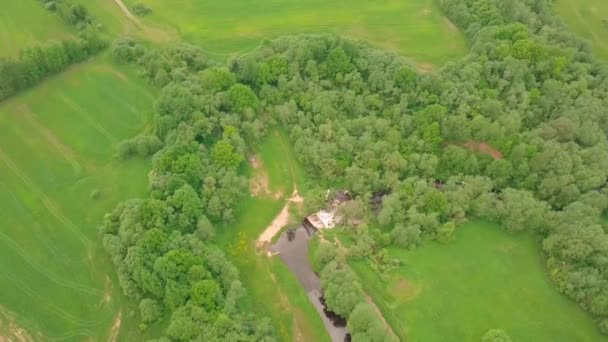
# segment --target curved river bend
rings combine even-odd
[[[284,232],[280,237],[276,243],[269,247],[269,251],[273,253],[279,253],[278,255],[297,279],[306,292],[309,299],[321,317],[332,342],[342,342],[350,340],[350,336],[347,331],[346,326],[346,321],[332,312],[326,310],[323,301],[320,280],[318,276],[314,273],[308,259],[308,242],[315,232],[301,224],[297,229]]]

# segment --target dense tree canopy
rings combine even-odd
[[[212,62],[197,48],[181,44],[163,50],[145,48],[126,38],[114,43],[112,51],[117,61],[139,63],[143,76],[164,89],[155,105],[155,138],[139,138],[119,147],[118,155],[154,154],[150,179],[151,198],[125,202],[106,218],[103,228],[104,242],[118,268],[124,292],[141,301],[142,320],[151,321],[160,307],[171,312],[171,322],[165,334],[177,340],[233,334],[254,340],[270,336],[265,325],[236,309],[243,292],[236,271],[211,242],[212,225],[229,224],[246,183],[240,167],[250,146],[266,134],[269,127],[278,126],[289,132],[300,161],[321,189],[336,185],[349,189],[357,200],[367,224],[350,230],[355,240],[349,256],[369,258],[379,268],[390,267],[385,247],[391,244],[410,249],[431,238],[448,243],[459,224],[474,216],[501,222],[508,232],[529,231],[540,235],[549,273],[558,289],[594,315],[602,329],[608,330],[608,237],[601,216],[608,206],[606,183],[607,178],[608,86],[606,68],[593,57],[586,45],[569,34],[550,12],[550,0],[444,0],[440,3],[450,18],[466,31],[472,45],[470,54],[434,73],[419,74],[403,59],[359,43],[327,35],[290,36],[268,42],[250,54],[230,60],[226,66]],[[351,320],[354,336],[376,336],[377,330],[362,302],[362,290],[351,270],[327,250],[317,257],[328,307]]]

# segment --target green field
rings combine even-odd
[[[482,222],[465,224],[458,230],[455,241],[446,245],[431,243],[413,251],[390,249],[390,255],[401,260],[403,264],[398,271],[383,280],[368,266],[362,262],[351,263],[362,280],[362,284],[380,307],[386,319],[393,327],[406,332],[408,341],[479,341],[487,329],[504,329],[514,341],[604,341],[590,317],[564,296],[557,293],[546,277],[538,249],[538,242],[530,236],[508,234],[495,225]]]
[[[438,64],[458,58],[466,53],[466,45],[462,34],[442,14],[434,0],[391,0],[373,1],[305,0],[217,1],[182,0],[178,1],[148,0],[129,0],[130,5],[140,1],[150,7],[153,11],[144,21],[164,25],[177,32],[188,41],[199,45],[206,51],[219,58],[231,54],[246,52],[258,46],[263,39],[268,39],[287,34],[332,32],[359,39],[363,39],[376,46],[410,57],[422,67],[431,67],[427,63]]]
[[[120,140],[134,135],[150,126],[154,93],[128,69],[119,69],[98,58],[88,63],[77,66],[23,94],[3,103],[0,107],[0,222],[1,228],[0,237],[0,336],[15,336],[23,328],[35,339],[57,339],[80,340],[88,337],[104,341],[121,319],[126,320],[126,302],[115,280],[116,273],[100,243],[97,227],[104,215],[121,200],[145,194],[147,186],[146,174],[150,163],[139,159],[120,164],[113,160],[113,145]],[[99,196],[92,196],[96,189]]]
[[[18,55],[20,50],[24,48],[34,46],[52,40],[58,40],[72,36],[71,29],[52,14],[44,9],[37,1],[31,0],[26,0],[12,1],[2,1],[0,12],[0,57],[10,56],[14,56]]]
[[[608,2],[601,0],[557,0],[555,3],[555,8],[557,12],[570,28],[583,37],[589,40],[598,55],[604,58],[608,58]]]

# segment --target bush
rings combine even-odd
[[[152,11],[153,10],[144,4],[140,3],[137,3],[131,7],[133,8],[131,9],[134,14],[138,16],[144,16],[151,13]]]

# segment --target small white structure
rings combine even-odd
[[[322,210],[319,211],[306,217],[304,221],[305,226],[310,226],[317,230],[324,229],[330,229],[341,223],[342,217],[337,214],[338,209],[341,204],[350,200],[351,198],[347,191],[337,191],[335,198],[331,202],[328,209]]]

